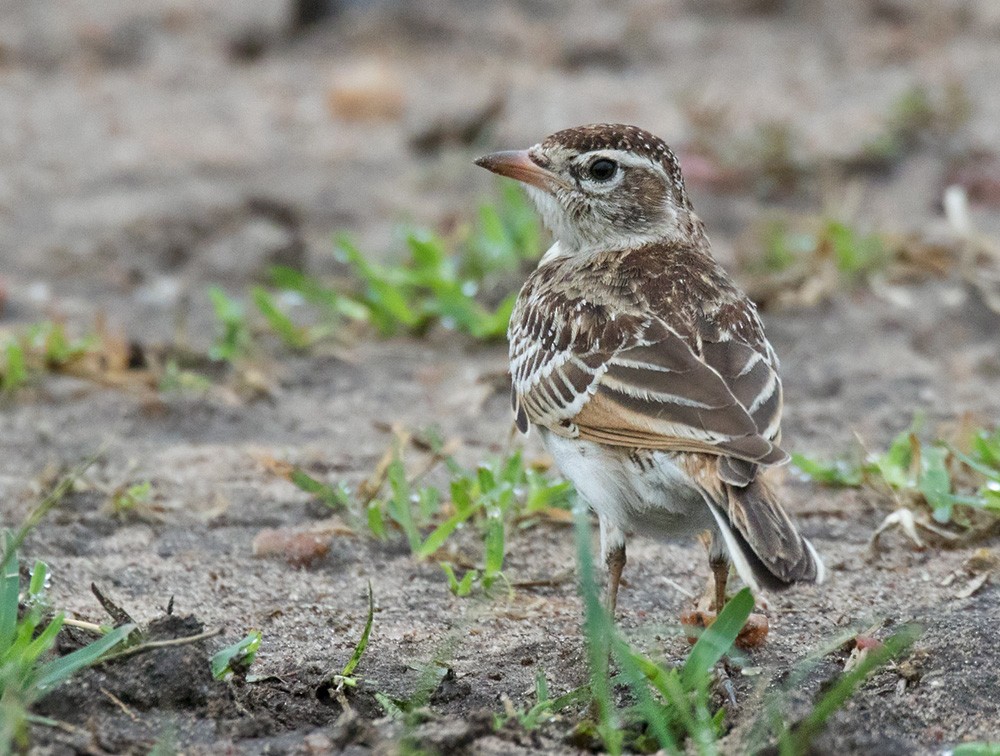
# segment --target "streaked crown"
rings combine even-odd
[[[608,150],[628,152],[645,158],[660,165],[670,180],[675,202],[680,206],[691,209],[691,204],[686,192],[682,171],[676,154],[662,139],[645,130],[633,125],[602,123],[569,128],[554,133],[545,138],[539,146],[543,152],[560,148],[582,154]]]
[[[666,240],[704,241],[701,222],[693,212],[676,155],[663,140],[638,127],[620,124],[594,124],[567,129],[554,133],[527,150],[499,152],[479,159],[477,163],[491,171],[523,182],[549,228],[558,239],[558,254],[587,254],[598,251],[631,249]]]

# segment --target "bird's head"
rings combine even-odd
[[[699,232],[701,224],[692,211],[676,156],[662,140],[637,127],[617,124],[597,124],[558,131],[527,150],[498,152],[478,159],[476,164],[498,174],[523,182],[547,226],[557,238],[564,253],[632,248],[667,239],[685,239]]]

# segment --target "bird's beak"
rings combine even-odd
[[[556,175],[540,166],[531,159],[528,149],[516,151],[502,151],[484,156],[476,160],[475,164],[497,174],[514,179],[533,186],[550,193],[553,191],[554,185],[560,183]]]

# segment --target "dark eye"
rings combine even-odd
[[[607,158],[602,158],[594,161],[589,168],[589,176],[595,180],[603,182],[611,179],[617,171],[617,163]]]

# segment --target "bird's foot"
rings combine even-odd
[[[735,646],[743,650],[749,650],[760,647],[765,643],[769,630],[769,624],[766,616],[758,613],[753,613],[748,618],[746,623],[739,633],[735,641]],[[715,610],[701,609],[697,607],[693,610],[684,612],[680,616],[680,623],[687,633],[687,640],[693,644],[704,629],[708,628],[715,620],[718,614]]]

